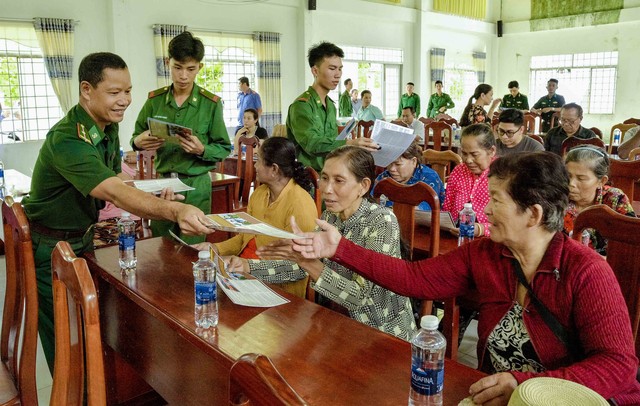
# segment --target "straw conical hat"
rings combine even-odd
[[[527,380],[518,386],[511,396],[508,406],[549,406],[553,405],[580,406],[607,406],[608,402],[601,396],[593,390],[574,382],[556,378],[541,377]]]

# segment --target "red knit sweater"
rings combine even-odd
[[[540,361],[548,371],[541,373],[511,372],[518,382],[537,376],[555,377],[574,381],[591,388],[607,399],[614,398],[619,405],[640,405],[640,385],[635,379],[638,366],[627,309],[616,279],[610,267],[598,254],[557,232],[552,240],[531,283],[532,290],[571,335],[578,337],[583,355],[582,361],[572,360],[569,351],[547,326],[532,303],[526,300],[523,320]],[[416,262],[408,262],[370,251],[342,238],[333,260],[354,270],[381,286],[405,296],[432,299],[439,299],[462,295],[473,285],[480,292],[481,303],[478,327],[478,359],[482,361],[488,336],[516,300],[517,280],[512,262],[513,256],[509,249],[486,238],[480,239],[439,257]]]

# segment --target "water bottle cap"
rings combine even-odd
[[[202,250],[204,251],[199,251],[198,256],[199,259],[209,259],[210,257],[210,252],[207,250]]]
[[[438,328],[439,322],[437,316],[431,315],[426,315],[421,318],[420,327],[424,329],[430,330],[434,330]]]
[[[131,214],[129,212],[123,211],[122,210],[121,217],[122,218],[130,218]]]
[[[464,208],[467,209],[472,209],[472,203],[464,203]]]

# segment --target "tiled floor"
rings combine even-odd
[[[40,341],[38,339],[38,351],[36,361],[37,361],[36,370],[36,379],[38,391],[38,400],[39,405],[44,406],[49,405],[51,390],[52,378],[46,363]],[[6,287],[6,279],[5,275],[6,269],[5,257],[0,255],[0,316],[1,318],[4,303],[4,299]]]

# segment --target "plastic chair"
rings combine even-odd
[[[279,406],[302,406],[307,404],[286,381],[275,367],[269,358],[260,354],[251,353],[243,355],[231,366],[229,382],[229,392],[230,406]]]
[[[462,160],[460,156],[451,150],[439,151],[428,149],[423,152],[423,159],[425,164],[429,164],[434,171],[438,174],[442,182],[445,183],[452,169],[452,163],[454,166],[462,163]]]
[[[605,144],[601,139],[597,138],[586,139],[582,139],[575,137],[567,137],[563,142],[561,146],[561,155],[564,156],[568,151],[577,146],[582,145],[593,145],[602,149],[605,150]]]
[[[6,288],[2,321],[2,331],[0,341],[0,400],[0,405],[37,405],[36,366],[36,359],[38,328],[38,303],[34,259],[29,224],[21,205],[15,202],[11,196],[7,196],[2,203],[2,214],[5,240],[6,278]]]
[[[240,178],[242,182],[241,187],[238,187],[235,194],[234,208],[234,212],[244,212],[247,210],[249,197],[253,183],[256,188],[258,185],[254,178],[255,178],[255,171],[253,159],[254,153],[254,148],[258,147],[259,139],[256,137],[252,137],[248,138],[243,136],[239,138],[239,147],[246,146],[244,160],[241,153],[237,156],[236,176]]]
[[[371,138],[373,126],[375,121],[371,120],[369,121],[360,121],[357,123],[356,130],[356,138]]]
[[[374,197],[379,198],[383,193],[393,204],[393,211],[399,223],[401,237],[405,243],[409,245],[409,250],[410,260],[415,259],[418,255],[429,258],[436,257],[439,253],[440,231],[440,202],[436,193],[430,186],[423,182],[419,182],[412,185],[404,185],[397,182],[391,178],[386,178],[375,184]],[[429,253],[415,250],[415,228],[416,224],[415,213],[417,207],[423,200],[427,202],[431,208],[431,219],[430,242]],[[432,301],[422,301],[420,312],[421,316],[431,314],[432,306]]]
[[[82,405],[85,391],[85,374],[86,376],[86,399],[89,406],[106,405],[106,391],[97,293],[90,273],[85,260],[76,257],[68,242],[59,241],[52,254],[52,269],[56,347],[56,356],[51,397],[51,405]]]
[[[640,319],[640,218],[630,217],[618,213],[606,205],[596,205],[583,210],[574,221],[573,238],[580,241],[583,229],[596,229],[602,237],[607,240],[607,253],[606,260],[613,270],[619,283],[624,298],[628,308],[637,356],[640,355],[640,341],[638,341],[638,330]]]
[[[446,143],[447,149],[451,149],[452,143],[452,134],[453,134],[451,125],[450,125],[443,121],[439,121],[437,122],[433,122],[425,125],[425,148],[428,146],[427,138],[432,130],[433,148],[434,150],[439,151],[442,149],[443,141]]]
[[[633,160],[625,161],[614,159],[610,159],[609,180],[613,186],[620,189],[628,196],[631,201],[633,201],[635,184],[640,178],[640,161]]]
[[[626,132],[630,129],[636,127],[636,124],[624,124],[620,123],[613,126],[612,127],[610,133],[609,144],[608,153],[612,155],[613,145],[613,136],[614,132],[617,128],[621,130],[621,135],[619,143],[622,144],[622,141],[623,143]]]

